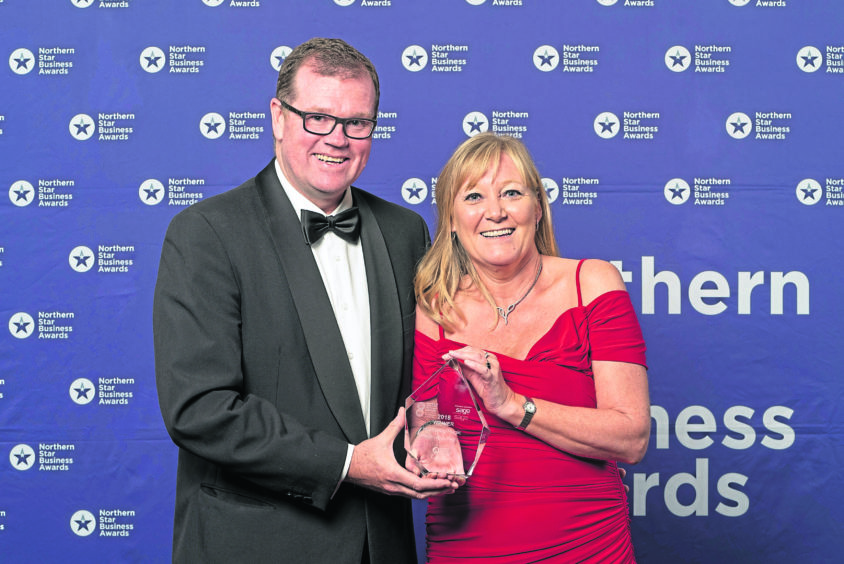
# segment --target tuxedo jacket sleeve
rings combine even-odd
[[[280,528],[296,523],[297,529],[275,533],[277,548],[264,547],[263,555],[278,550],[317,562],[322,547],[307,548],[314,535],[330,534],[362,547],[362,531],[370,535],[370,550],[374,550],[398,510],[409,515],[409,503],[344,484],[332,500],[344,464],[348,443],[356,444],[367,438],[354,381],[336,320],[311,251],[304,240],[298,217],[284,194],[271,163],[258,176],[235,189],[192,206],[175,216],[165,236],[155,293],[153,317],[157,384],[162,415],[169,434],[180,448],[174,533],[174,559],[180,542],[188,552],[196,542],[212,543],[236,534],[250,536],[273,522]],[[425,222],[415,213],[353,188],[353,198],[361,213],[361,236],[369,290],[372,337],[371,427],[373,436],[385,428],[408,392],[414,320],[412,274],[429,241]],[[260,518],[239,520],[244,508],[262,507]]]

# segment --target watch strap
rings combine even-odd
[[[524,416],[522,420],[516,428],[520,430],[524,431],[531,421],[536,411],[536,406],[532,398],[525,396],[525,401],[522,407],[524,411]]]

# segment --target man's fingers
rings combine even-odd
[[[409,496],[419,499],[424,499],[430,497],[447,493],[452,493],[460,485],[455,481],[444,479],[436,479],[425,477],[423,478],[418,478],[418,481],[407,487],[409,491]]]

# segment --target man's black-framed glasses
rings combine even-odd
[[[373,133],[378,120],[363,118],[340,118],[329,114],[313,112],[305,112],[297,109],[285,102],[280,100],[281,105],[288,110],[300,116],[305,130],[310,133],[323,136],[331,134],[338,123],[342,125],[343,131],[346,136],[352,139],[368,139]]]

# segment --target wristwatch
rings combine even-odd
[[[516,428],[519,430],[525,430],[529,424],[537,409],[536,405],[530,397],[525,396],[525,401],[522,407],[524,411],[524,416],[522,420]]]

